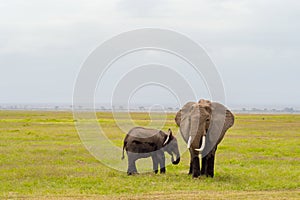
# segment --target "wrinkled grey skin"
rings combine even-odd
[[[207,101],[208,100],[201,100],[198,102],[189,102],[182,107],[182,109],[177,112],[175,119],[176,124],[180,127],[180,131],[182,136],[186,143],[191,135],[192,141],[189,149],[191,158],[189,174],[191,174],[195,178],[199,177],[200,175],[204,175],[212,177],[214,176],[214,163],[215,155],[217,148],[218,144],[220,143],[228,129],[233,126],[234,122],[234,116],[226,107],[219,103]],[[206,137],[205,146],[202,152],[197,151],[194,149],[199,149],[202,145],[202,141],[204,134]],[[202,156],[202,161],[201,172],[200,169],[199,152]]]
[[[126,150],[128,157],[128,168],[127,173],[128,175],[137,174],[137,170],[136,166],[135,161],[141,158],[151,157],[153,162],[153,170],[156,174],[158,171],[158,164],[160,167],[160,173],[166,173],[165,164],[165,156],[164,151],[171,155],[171,160],[173,164],[178,164],[180,161],[180,155],[178,147],[177,139],[172,135],[171,129],[170,128],[167,134],[160,130],[146,128],[140,127],[135,127],[129,131],[124,140],[123,148],[123,152],[122,159],[124,159],[124,150]],[[176,160],[174,160],[174,155],[176,156]]]

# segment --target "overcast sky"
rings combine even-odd
[[[204,47],[215,64],[222,78],[226,93],[226,104],[231,107],[285,107],[289,106],[300,107],[300,0],[200,0],[191,1],[165,0],[111,0],[107,1],[91,0],[87,1],[81,0],[1,0],[0,8],[0,103],[71,103],[74,84],[83,62],[94,49],[106,40],[122,32],[145,27],[164,28],[174,30],[186,35]],[[169,93],[160,89],[155,90],[161,98],[154,98],[155,88],[147,88],[143,91],[136,92],[135,101],[139,103],[167,103],[173,100]],[[207,97],[204,90],[202,95]],[[201,98],[201,91],[197,95]]]

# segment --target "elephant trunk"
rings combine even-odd
[[[187,148],[191,148],[197,151],[203,151],[205,144],[205,134],[206,136],[205,128],[205,124],[201,123],[200,124],[201,115],[200,110],[196,107],[194,108],[192,112],[193,112],[192,115],[190,119],[190,124],[189,137],[187,143]],[[202,138],[202,143],[200,147],[200,142]]]
[[[179,164],[180,160],[180,155],[178,155],[180,154],[176,155],[176,159],[175,161],[172,155],[172,164],[176,165]]]
[[[170,155],[171,155],[171,158],[172,164],[177,165],[180,161],[180,155],[179,150],[177,145],[175,146],[177,147],[173,149]],[[176,156],[176,160],[174,160],[174,156]]]

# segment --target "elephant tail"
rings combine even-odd
[[[125,148],[127,143],[125,141],[123,145],[122,155],[121,159],[123,160],[125,158],[124,153]]]

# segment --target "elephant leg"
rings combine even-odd
[[[158,151],[158,158],[160,166],[160,171],[161,175],[162,173],[166,173],[165,162],[165,155],[163,151]]]
[[[128,167],[127,174],[130,175],[137,174],[138,172],[137,173],[136,163],[135,163],[138,158],[132,153],[129,152],[127,153],[128,157]]]
[[[208,158],[207,163],[207,170],[206,174],[207,178],[208,176],[213,177],[214,175],[214,165],[215,155],[213,154]]]
[[[193,171],[193,163],[191,158],[190,164],[189,173],[187,174],[191,175]]]
[[[190,150],[190,155],[191,159],[190,164],[189,174],[192,174],[192,177],[195,178],[199,177],[200,175],[200,168],[199,153],[194,151],[190,149],[189,152]]]
[[[193,157],[194,155],[192,151],[190,150],[189,149],[190,155],[190,163],[189,174],[188,172],[189,175],[193,173]]]
[[[153,166],[153,170],[156,175],[158,172],[158,157],[156,153],[154,153],[151,155]]]
[[[190,150],[191,157],[192,171],[192,177],[195,178],[199,177],[200,175],[200,166],[199,153],[192,150]]]
[[[207,167],[206,176],[214,177],[214,167],[215,155],[217,147],[215,147],[211,153],[209,155],[207,159]]]
[[[200,164],[199,157],[197,156],[193,158],[193,172],[192,177],[195,178],[199,177],[200,175]]]
[[[207,171],[207,164],[208,164],[207,160],[207,156],[206,156],[202,158],[201,169],[201,175],[206,175]]]

